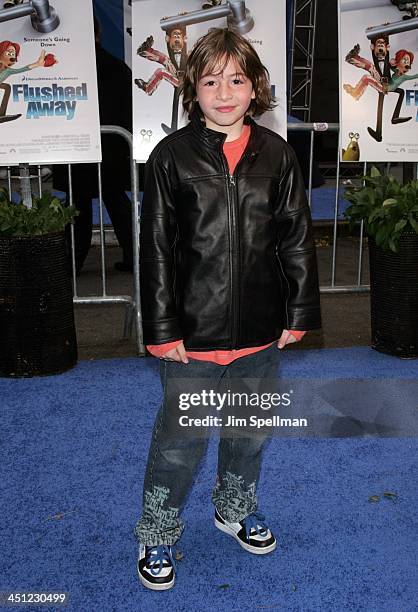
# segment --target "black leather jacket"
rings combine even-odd
[[[160,344],[183,338],[187,350],[237,349],[265,344],[279,338],[283,329],[310,330],[321,326],[316,258],[311,229],[311,219],[302,178],[293,150],[280,136],[250,120],[252,132],[247,147],[233,175],[229,173],[227,161],[223,153],[224,134],[208,129],[196,115],[190,124],[162,140],[153,151],[146,166],[144,195],[141,216],[140,253],[140,272],[144,343]]]

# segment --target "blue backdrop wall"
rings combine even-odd
[[[93,0],[94,11],[101,24],[102,30],[102,44],[110,53],[124,60],[124,21],[123,0]]]

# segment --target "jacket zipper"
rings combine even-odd
[[[232,346],[235,350],[238,338],[239,318],[239,289],[240,267],[240,247],[239,232],[239,214],[236,193],[236,173],[237,169],[247,154],[243,154],[236,167],[233,174],[231,175],[226,158],[222,150],[222,159],[227,185],[228,210],[230,241],[230,272],[232,295],[231,322],[231,336]]]
[[[237,208],[236,187],[235,177],[228,172],[229,183],[228,187],[230,195],[231,209],[232,240],[231,241],[232,251],[231,255],[232,273],[232,346],[234,350],[236,347],[238,337],[239,317],[239,289],[240,267],[240,257],[239,246],[240,242],[239,237],[239,216]]]

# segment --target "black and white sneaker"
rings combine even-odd
[[[166,590],[174,587],[175,577],[175,565],[172,554],[171,546],[162,545],[156,546],[147,546],[140,544],[137,568],[140,581],[146,587],[153,590]]]
[[[231,523],[222,518],[218,511],[215,509],[215,526],[222,531],[230,535],[247,551],[256,554],[266,554],[272,552],[276,547],[276,539],[265,523],[265,517],[261,514],[256,512],[252,513],[239,522],[235,523]]]

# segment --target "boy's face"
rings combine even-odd
[[[243,74],[241,69],[231,58],[221,73],[217,68],[213,69],[214,74],[203,74],[197,85],[197,100],[204,115],[207,128],[225,133],[238,139],[241,133],[245,115],[255,94],[251,81]]]

